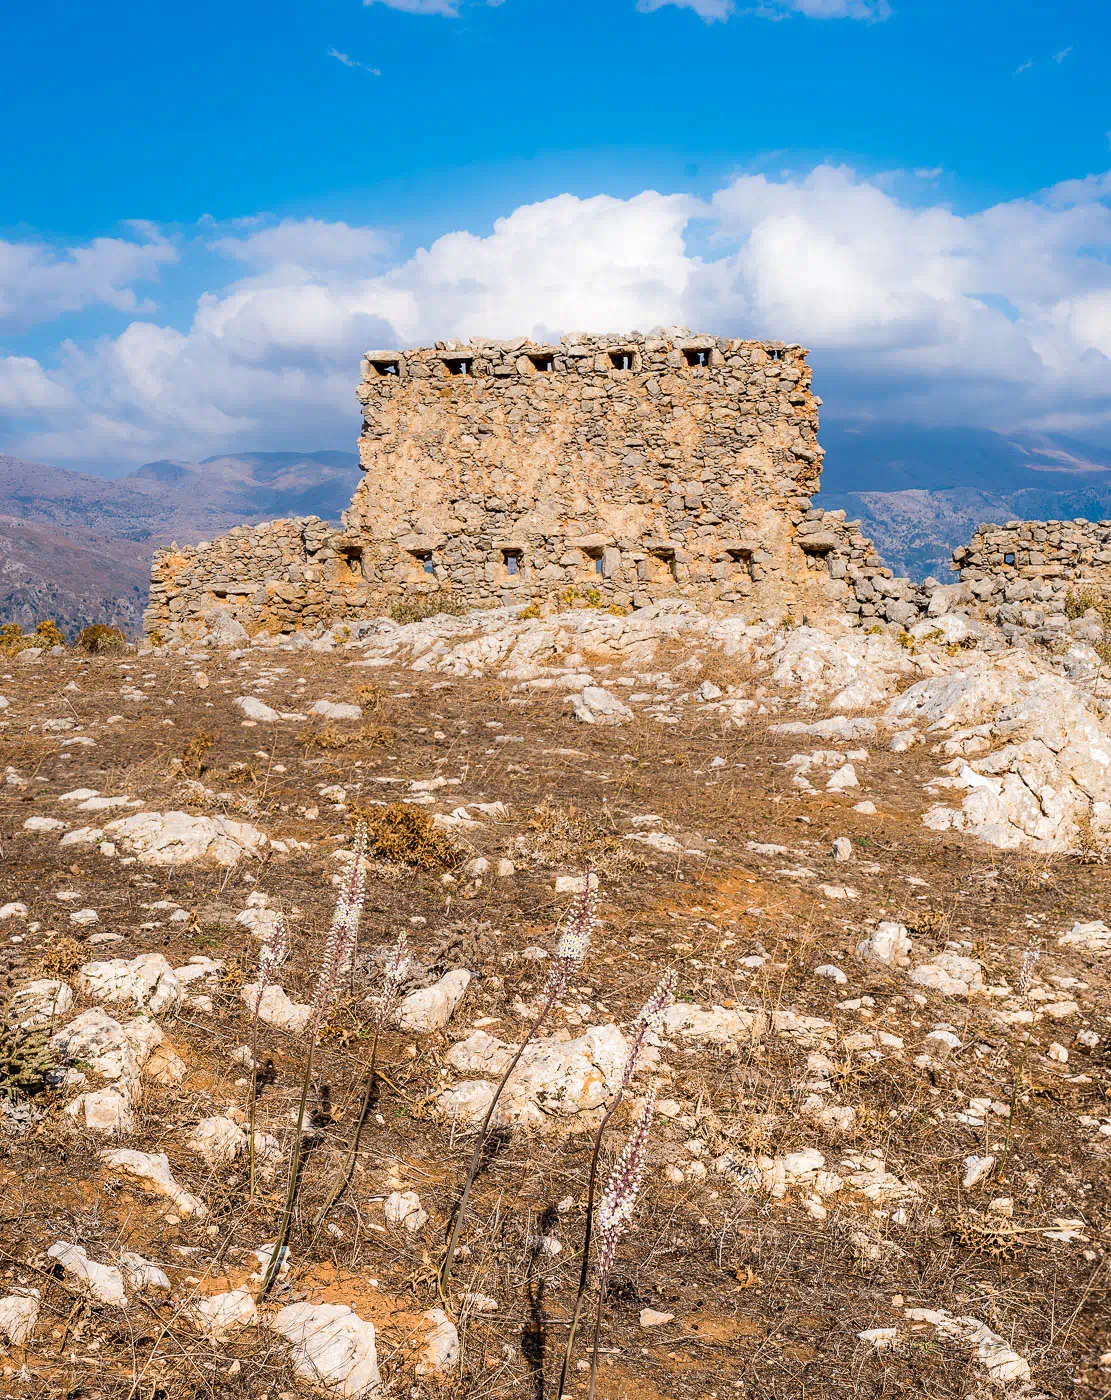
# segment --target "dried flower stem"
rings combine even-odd
[[[437,1281],[441,1304],[448,1310],[447,1296],[454,1260],[471,1190],[480,1165],[483,1150],[495,1110],[506,1085],[528,1046],[546,1022],[557,1001],[566,991],[571,978],[585,959],[594,925],[595,898],[591,886],[591,874],[589,869],[584,878],[584,889],[570,926],[558,942],[541,1009],[513,1056],[496,1087],[480,1126],[470,1164],[456,1208]]]
[[[648,1035],[659,1028],[663,1013],[673,1000],[676,976],[672,970],[664,975],[651,997],[641,1010],[635,1023],[636,1032],[616,1094],[603,1114],[595,1136],[590,1164],[579,1284],[564,1352],[557,1392],[557,1400],[564,1396],[569,1368],[587,1294],[596,1189],[602,1142],[608,1124],[622,1102],[625,1091],[631,1081]]]
[[[351,1141],[343,1167],[335,1184],[327,1197],[314,1222],[314,1231],[319,1229],[332,1206],[340,1199],[350,1182],[356,1163],[363,1130],[373,1099],[378,1080],[376,1064],[380,1035],[391,1011],[398,992],[405,955],[406,936],[404,932],[399,935],[385,974],[384,985],[373,1034],[370,1058]]]
[[[367,830],[361,823],[357,831],[351,873],[339,896],[321,963],[308,1028],[308,1043],[288,1179],[276,1243],[260,1289],[260,1298],[265,1298],[277,1277],[290,1230],[299,1181],[304,1139],[304,1123],[314,1059],[322,1021],[353,955],[365,894],[365,855],[367,843]]]
[[[640,1190],[646,1162],[646,1146],[655,1107],[655,1092],[651,1090],[644,1104],[641,1115],[617,1161],[605,1188],[598,1212],[598,1297],[593,1331],[588,1400],[594,1400],[600,1330],[610,1273],[620,1239],[631,1219]]]

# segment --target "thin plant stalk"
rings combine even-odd
[[[353,1175],[364,1128],[378,1080],[376,1065],[380,1036],[395,1000],[400,986],[405,955],[406,936],[404,932],[399,935],[386,970],[382,995],[374,1028],[369,1064],[361,1096],[353,1134],[345,1161],[336,1183],[328,1195],[314,1222],[314,1230],[319,1230],[328,1212],[344,1193]]]
[[[600,1331],[607,1289],[607,1279],[602,1279],[599,1289],[592,1338],[588,1396],[588,1400],[594,1400],[599,1346]]]
[[[588,1285],[596,1190],[602,1141],[609,1122],[621,1104],[626,1089],[631,1081],[648,1035],[659,1028],[663,1013],[673,1000],[676,977],[674,971],[668,971],[661,980],[652,995],[639,1012],[636,1023],[637,1030],[616,1094],[602,1116],[594,1140],[590,1164],[579,1284],[563,1357],[556,1400],[562,1400],[579,1325],[585,1305]]]
[[[563,934],[558,943],[542,1006],[498,1082],[480,1126],[470,1164],[456,1208],[437,1281],[442,1305],[448,1309],[447,1296],[455,1256],[471,1190],[478,1171],[489,1128],[502,1093],[528,1046],[545,1024],[557,1001],[565,992],[572,976],[581,966],[587,951],[594,922],[594,896],[591,886],[591,875],[589,869],[584,879],[583,893],[570,928]]]
[[[258,988],[253,1010],[249,1051],[251,1077],[248,1099],[249,1200],[254,1198],[256,1187],[256,1143],[255,1138],[257,1107],[258,1069],[258,1038],[261,1005],[265,992],[273,979],[273,975],[285,961],[289,954],[290,940],[287,926],[283,917],[279,916],[266,938],[260,951],[258,966]]]
[[[616,1163],[607,1183],[598,1211],[598,1256],[596,1268],[598,1279],[598,1297],[592,1341],[588,1400],[593,1400],[594,1394],[601,1323],[610,1273],[620,1239],[631,1220],[640,1191],[646,1164],[646,1147],[655,1107],[655,1091],[651,1089],[645,1101],[639,1118]]]
[[[291,1159],[289,1174],[275,1247],[270,1257],[260,1292],[260,1297],[265,1299],[279,1271],[290,1228],[299,1177],[303,1146],[304,1119],[311,1079],[316,1043],[315,1033],[310,1041],[307,1055],[298,1111],[296,1130]]]
[[[1011,1143],[1020,1087],[1025,1077],[1025,1070],[1030,1041],[1030,1034],[1027,1030],[1024,1035],[1019,1063],[1013,1076],[1008,1115],[1007,1129],[997,1175],[1002,1178]],[[1023,953],[1016,989],[1019,996],[1025,997],[1028,993],[1032,981],[1033,969],[1040,956],[1036,949],[1028,948]]]
[[[361,823],[357,830],[351,873],[348,882],[341,890],[320,965],[308,1028],[308,1043],[287,1186],[279,1224],[277,1241],[263,1278],[259,1297],[265,1298],[279,1273],[284,1247],[289,1236],[299,1180],[304,1140],[304,1122],[316,1048],[324,1016],[350,966],[365,898],[365,857],[367,842],[366,828]]]

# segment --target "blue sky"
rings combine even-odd
[[[0,20],[0,117],[10,138],[0,146],[0,451],[115,472],[147,459],[257,446],[350,446],[357,428],[351,397],[360,348],[465,334],[627,329],[680,321],[735,334],[777,335],[811,344],[827,412],[1057,428],[1106,440],[1111,430],[1111,11],[1104,0],[1058,3],[934,0],[618,0],[502,0],[235,0],[170,8],[129,0],[37,0]]]

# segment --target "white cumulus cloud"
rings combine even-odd
[[[132,223],[133,238],[98,238],[82,245],[59,249],[43,241],[12,242],[0,240],[0,328],[21,329],[99,304],[124,312],[140,311],[142,303],[131,284],[157,279],[161,269],[179,258],[176,248],[148,223]]]
[[[895,182],[824,164],[802,173],[738,176],[705,201],[648,190],[628,199],[561,195],[513,210],[486,232],[450,231],[406,258],[388,257],[379,231],[319,220],[253,222],[216,243],[246,274],[199,297],[189,324],[175,327],[136,317],[120,335],[63,347],[46,360],[0,361],[0,408],[13,418],[4,446],[19,455],[63,462],[205,455],[223,450],[353,442],[358,428],[353,396],[361,352],[475,335],[553,340],[569,330],[622,331],[677,323],[725,334],[798,340],[811,346],[825,412],[1011,428],[1021,425],[1111,429],[1111,172],[969,213],[956,213],[924,182]],[[196,247],[212,246],[208,230]]]

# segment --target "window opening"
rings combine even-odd
[[[1013,553],[1008,553],[1004,555],[1003,563],[1007,565],[1014,565],[1015,561],[1015,557]]]
[[[449,373],[454,376],[467,376],[473,374],[473,358],[460,358],[446,361]]]
[[[399,373],[399,363],[396,361],[373,361],[372,363],[376,373],[381,376],[397,376]]]
[[[603,557],[599,555],[594,561],[595,569],[595,573],[602,576],[604,565]]]
[[[617,370],[622,371],[628,371],[633,369],[633,358],[631,352],[625,351],[619,351],[617,352],[610,352],[609,356],[612,367]]]
[[[554,369],[554,360],[552,356],[542,355],[530,355],[529,358],[536,372],[541,373],[551,373]]]
[[[510,553],[505,556],[505,561],[507,574],[511,576],[519,574],[520,565],[520,555],[516,553]]]
[[[709,351],[704,349],[687,349],[683,351],[686,362],[689,367],[704,367],[708,365],[709,361]]]

